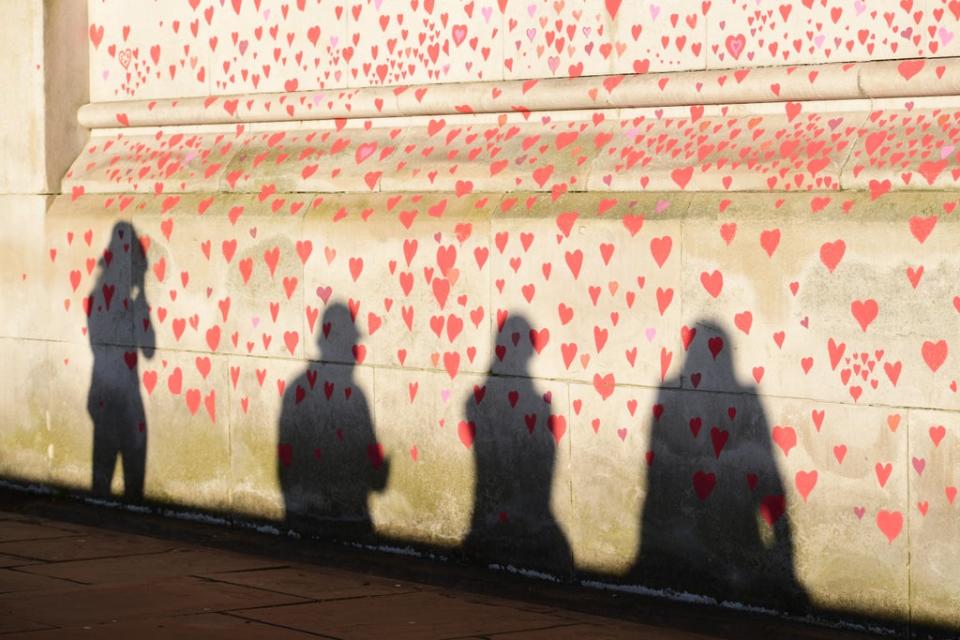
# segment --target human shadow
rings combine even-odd
[[[565,419],[551,418],[550,401],[534,387],[528,365],[535,354],[531,326],[523,316],[509,316],[499,333],[494,351],[511,375],[497,375],[491,370],[482,386],[478,385],[466,399],[464,405],[465,422],[458,426],[461,439],[472,437],[472,450],[475,463],[474,501],[470,530],[461,547],[466,555],[518,568],[540,570],[556,576],[569,577],[572,571],[572,553],[566,536],[559,526],[551,507],[551,497],[557,447],[566,429]]]
[[[121,462],[125,500],[135,502],[142,500],[143,494],[148,436],[145,413],[139,385],[139,352],[150,360],[155,346],[155,336],[149,320],[149,309],[144,288],[147,258],[133,226],[128,222],[118,222],[112,229],[110,239],[98,261],[98,278],[86,301],[88,337],[93,358],[91,380],[86,407],[93,423],[92,494],[102,497],[109,496],[118,457]]]
[[[732,340],[721,327],[698,322],[680,377],[663,382],[657,397],[646,465],[645,500],[642,513],[640,546],[630,578],[643,585],[710,596],[722,601],[779,606],[788,612],[807,609],[807,596],[794,571],[794,547],[786,494],[772,446],[770,427],[756,388],[738,381],[731,358]]]
[[[385,490],[390,466],[377,439],[367,398],[355,379],[355,350],[361,338],[348,308],[341,303],[333,303],[325,310],[317,336],[322,362],[308,366],[299,376],[286,385],[278,428],[277,473],[284,500],[286,525],[293,530],[309,530],[321,534],[362,540],[372,538],[374,533],[368,505],[370,494]]]

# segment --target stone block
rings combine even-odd
[[[503,76],[503,45],[501,35],[505,20],[503,12],[494,8],[474,10],[459,6],[421,5],[406,5],[394,13],[391,7],[376,5],[359,5],[362,9],[351,13],[348,27],[349,35],[368,37],[368,45],[356,47],[356,56],[347,66],[353,73],[343,73],[348,86],[403,85],[438,82],[461,82],[469,80],[496,80]]]
[[[527,325],[518,337],[507,331],[497,336],[497,347],[506,350],[493,359],[494,370],[499,372],[587,381],[613,374],[618,382],[644,385],[668,376],[676,365],[671,363],[679,335],[674,333],[680,318],[681,223],[689,199],[646,196],[603,198],[593,194],[569,194],[555,200],[544,195],[510,197],[511,207],[500,206],[492,221],[491,274],[495,287],[491,315],[521,318]],[[515,359],[508,341],[518,340],[536,353],[529,363]]]
[[[128,212],[117,211],[115,200],[109,208],[100,196],[91,195],[75,199],[62,195],[54,201],[45,218],[44,233],[48,252],[56,252],[56,260],[48,261],[42,282],[44,293],[34,315],[36,331],[48,338],[78,343],[129,345],[133,343],[135,317],[143,315],[142,280],[138,277],[144,274],[142,247]]]
[[[950,628],[960,627],[960,604],[956,590],[945,587],[954,579],[951,568],[957,565],[959,552],[955,543],[960,527],[958,491],[960,487],[960,418],[957,413],[914,409],[905,418],[905,428],[909,429],[909,451],[902,460],[909,480],[909,500],[907,506],[905,530],[910,546],[910,608],[912,621],[919,626]]]
[[[940,197],[911,198],[893,194],[874,203],[828,195],[810,197],[740,194],[735,198],[703,195],[695,199],[684,238],[685,303],[726,332],[740,372],[750,375],[767,394],[804,396],[839,402],[863,403],[882,398],[897,405],[957,406],[953,371],[939,359],[946,335],[943,322],[952,322],[950,274],[958,268],[946,244],[955,236],[953,217],[943,216]],[[854,213],[869,206],[871,230],[869,241]],[[911,315],[903,301],[932,306],[929,313]],[[710,345],[695,339],[691,348],[699,352]]]
[[[473,493],[473,469],[468,451],[458,436],[465,398],[477,376],[462,374],[452,382],[445,372],[379,367],[375,369],[373,408],[376,421],[377,440],[382,444],[389,471],[386,490],[371,496],[370,507],[379,535],[385,539],[419,543],[440,549],[457,547],[469,531]]]
[[[901,467],[907,436],[890,429],[885,410],[755,396],[749,385],[728,376],[712,391],[663,387],[658,390],[619,386],[604,400],[586,385],[570,386],[576,415],[573,423],[574,499],[577,516],[578,568],[586,577],[709,596],[721,601],[758,604],[802,611],[812,607],[903,616],[907,610],[906,469]],[[871,575],[869,590],[859,581],[862,575]],[[848,428],[851,423],[870,427]]]
[[[180,508],[194,508],[217,512],[230,509],[231,479],[231,437],[228,357],[158,349],[149,360],[144,359],[139,363],[147,445],[145,459],[145,499]]]
[[[908,559],[910,542],[906,524],[909,518],[907,454],[909,447],[905,413],[893,408],[767,397],[762,400],[769,414],[771,448],[782,475],[789,503],[786,515],[793,530],[795,572],[811,602],[824,610],[856,612],[878,619],[906,620],[910,608]]]
[[[151,239],[148,254],[149,267],[145,272],[146,294],[155,307],[152,314],[160,344],[207,352],[298,357],[303,347],[303,262],[297,248],[302,216],[276,214],[255,196],[174,196],[176,203],[159,196],[150,198],[133,219],[137,228]]]
[[[639,550],[641,513],[646,493],[647,453],[650,449],[650,425],[653,407],[658,395],[657,390],[649,387],[616,386],[607,397],[600,396],[590,384],[572,383],[569,387],[571,406],[570,437],[572,506],[571,541],[579,573],[606,581],[628,579]]]
[[[49,454],[50,479],[53,484],[73,491],[86,492],[93,488],[93,458],[94,424],[90,414],[90,406],[98,404],[96,390],[91,394],[94,365],[94,356],[89,345],[80,343],[50,342],[48,346],[49,386],[50,394],[40,402],[49,416],[50,447]],[[112,495],[121,495],[124,489],[122,467],[115,464],[109,471],[119,470],[113,477],[108,490]],[[104,377],[104,382],[116,380],[119,388],[129,383],[133,372],[110,368],[112,374]],[[124,347],[104,346],[100,352],[107,360],[123,362]]]
[[[299,393],[321,393],[323,385],[318,388],[319,372],[310,387],[310,378],[305,375],[309,363],[297,360],[269,360],[234,356],[229,359],[230,383],[229,406],[225,409],[229,416],[230,432],[230,457],[231,511],[239,515],[257,519],[267,519],[281,522],[286,518],[283,488],[280,481],[280,469],[285,463],[292,464],[293,456],[292,443],[285,443],[280,437],[280,419],[284,406],[284,399],[289,389],[294,406]],[[287,444],[291,446],[289,458],[285,457]],[[297,460],[306,459],[299,456],[303,451],[298,451]]]
[[[174,32],[169,7],[161,3],[147,2],[129,8],[130,14],[104,3],[92,3],[89,9],[89,47],[91,100],[101,102],[120,101],[147,95],[152,98],[176,97],[205,94],[208,84],[206,73],[213,74],[210,36],[216,37],[212,30],[208,32],[213,16],[208,21],[199,13],[187,12],[178,20],[179,28]],[[204,27],[204,38],[189,49],[182,49],[181,40],[194,30],[193,36],[198,37],[201,22]],[[229,14],[223,10],[217,17],[221,20]],[[173,72],[169,70],[169,63],[174,66]],[[224,37],[224,49],[229,45]]]
[[[49,263],[58,260],[58,249],[48,249],[44,234],[44,214],[49,203],[48,196],[22,196],[0,195],[0,215],[5,222],[0,229],[0,253],[3,257],[0,272],[0,296],[8,312],[0,315],[0,335],[7,337],[36,338],[45,337],[44,318],[55,313],[60,314],[64,312],[63,307],[55,307],[60,302],[37,295],[39,291],[45,289],[49,271]]]
[[[4,370],[3,383],[0,387],[0,404],[4,417],[0,425],[0,476],[9,480],[28,483],[50,483],[50,460],[54,447],[54,441],[48,409],[48,398],[55,388],[52,384],[53,365],[49,357],[47,342],[25,340],[17,338],[0,338],[0,361],[8,363]]]
[[[183,127],[165,135],[160,129],[153,133],[143,133],[142,129],[127,133],[124,128],[151,124],[133,120],[121,104],[112,106],[111,129],[95,130],[62,180],[62,192],[77,195],[85,193],[117,193],[120,204],[130,201],[136,192],[146,194],[206,192],[216,192],[220,177],[225,175],[232,159],[237,155],[241,129],[219,127]]]
[[[316,335],[316,346],[307,346],[308,357],[329,361],[379,365],[399,365],[448,371],[452,378],[459,371],[483,371],[490,327],[489,295],[488,199],[484,196],[428,198],[379,194],[328,199],[307,214],[304,224],[303,241],[312,243],[313,254],[305,268],[305,296],[308,325],[304,335]],[[327,318],[333,304],[350,312]]]

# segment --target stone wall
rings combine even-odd
[[[98,101],[80,110],[92,133],[53,195],[4,195],[1,342],[6,372],[0,403],[0,474],[4,479],[218,514],[348,541],[395,546],[635,590],[664,589],[783,611],[861,617],[887,625],[960,627],[960,584],[950,568],[960,561],[960,406],[957,160],[960,66],[949,56],[957,17],[948,3],[934,10],[805,4],[755,14],[746,3],[693,3],[682,11],[647,3],[531,4],[419,5],[396,15],[374,0],[341,7],[325,3],[207,2],[118,4],[90,2],[91,94]],[[432,62],[377,78],[371,47],[403,37],[398,15],[433,34],[407,53]],[[718,69],[698,72],[547,80],[552,76],[630,72],[641,56],[656,70]],[[536,43],[551,27],[554,41],[576,24],[556,69]],[[354,35],[355,59],[328,50],[316,61],[298,47],[345,47]],[[722,70],[771,63],[852,61],[801,68]],[[489,60],[456,52],[474,38],[492,45]],[[498,83],[408,87],[366,85],[491,79]],[[254,57],[275,59],[272,73],[253,82]],[[509,32],[530,40],[511,68]],[[790,33],[809,41],[787,56]],[[884,57],[923,55],[931,59],[875,62]],[[428,42],[452,50],[432,61]],[[823,35],[802,35],[813,19]]]
[[[256,0],[205,1],[201,0],[90,0],[91,82],[93,100],[102,101],[400,85],[661,72],[955,56],[960,52],[960,38],[956,38],[960,6],[945,0],[872,0],[850,3],[816,0],[762,4],[746,0],[593,0],[475,0],[471,2],[362,0],[293,0],[285,3]]]

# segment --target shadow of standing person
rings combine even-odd
[[[366,396],[355,380],[355,350],[359,345],[360,336],[347,306],[334,302],[325,311],[317,337],[322,364],[310,366],[286,386],[278,429],[277,471],[284,501],[287,526],[291,529],[355,539],[372,539],[374,532],[368,506],[369,494],[385,490],[389,474],[389,460],[384,457],[382,445],[378,444]]]
[[[509,316],[499,333],[501,343],[494,348],[510,374],[502,376],[490,372],[482,387],[477,387],[465,402],[463,428],[471,429],[474,434],[472,447],[475,464],[474,504],[470,530],[463,544],[465,554],[515,568],[539,570],[565,579],[572,574],[572,551],[550,507],[557,445],[566,429],[565,417],[551,417],[550,402],[533,385],[528,363],[535,353],[533,346],[534,333],[526,319],[520,316]]]
[[[631,577],[642,585],[710,596],[725,601],[767,605],[790,612],[807,608],[806,592],[795,577],[792,528],[788,513],[785,490],[773,451],[769,424],[756,388],[739,382],[733,368],[731,339],[721,327],[698,322],[680,378],[667,381],[661,386],[655,406],[646,473],[646,496],[642,514],[640,550]]]
[[[147,443],[147,426],[139,382],[138,351],[148,358],[152,358],[156,340],[149,319],[149,309],[144,288],[147,259],[133,226],[128,222],[118,222],[111,231],[110,241],[98,261],[99,271],[97,280],[88,297],[88,336],[93,357],[93,366],[86,408],[93,422],[92,493],[101,497],[109,496],[118,457],[121,461],[125,499],[134,503],[143,499]],[[129,265],[129,274],[124,273],[124,265]],[[132,348],[126,344],[132,338],[132,344]]]

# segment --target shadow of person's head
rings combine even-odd
[[[502,361],[511,374],[528,375],[528,371],[531,361],[537,353],[535,346],[540,341],[545,339],[545,334],[533,329],[529,321],[524,316],[510,314],[504,323],[496,341],[498,349],[503,348]]]
[[[322,361],[348,363],[353,364],[356,359],[355,350],[358,346],[362,336],[356,326],[352,314],[347,306],[339,302],[335,302],[328,306],[323,315],[320,328],[316,338]]]
[[[96,280],[90,290],[85,304],[89,305],[87,313],[88,337],[91,344],[127,342],[134,338],[139,346],[149,349],[153,347],[152,328],[149,323],[149,305],[146,298],[145,284],[147,261],[144,245],[130,221],[118,221],[113,225],[108,239],[97,260],[98,270]]]
[[[735,370],[734,355],[736,347],[731,336],[721,324],[708,318],[695,323],[692,327],[684,329],[684,340],[690,339],[690,345],[683,364],[681,376],[685,383],[696,389],[725,392],[735,392],[742,391],[746,385],[739,381]],[[686,331],[695,332],[691,334]]]
[[[122,278],[116,278],[116,286],[140,291],[144,284],[145,274],[148,264],[146,254],[135,228],[129,221],[118,221],[112,229],[109,240],[97,262],[100,272],[100,280],[104,279],[108,273],[120,273],[119,265],[129,259],[130,271],[129,284]]]

